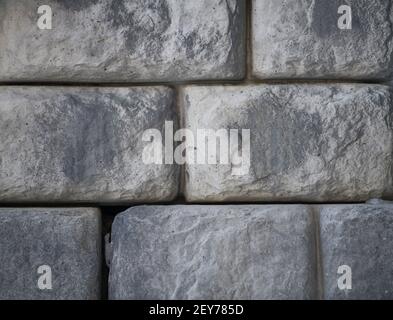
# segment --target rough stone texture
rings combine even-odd
[[[11,299],[96,299],[100,298],[101,242],[101,222],[99,209],[86,208],[0,208],[0,300]],[[52,275],[52,290],[40,290],[38,286],[38,280],[41,275],[37,272],[38,266],[47,265],[51,267]]]
[[[379,204],[336,206],[323,206],[320,215],[320,228],[322,265],[324,289],[324,298],[329,299],[393,299],[393,228],[393,203],[381,203]],[[348,265],[352,270],[352,290],[339,290],[337,280],[342,275],[337,272],[339,265]]]
[[[90,1],[68,0],[48,0],[43,3],[52,7],[53,15],[52,30],[40,30],[37,25],[39,15],[37,11],[39,4],[34,1],[1,0],[0,8],[0,81],[76,81],[99,82],[126,81],[130,82],[200,80],[209,79],[240,79],[244,77],[245,63],[245,0],[200,0],[196,1],[184,0],[98,0]]]
[[[195,137],[197,130],[203,128],[216,129],[251,129],[251,166],[246,174],[238,176],[233,174],[232,166],[233,160],[231,153],[231,163],[227,165],[222,164],[212,165],[190,164],[186,165],[185,195],[188,201],[287,201],[300,202],[305,201],[326,202],[341,201],[345,202],[366,200],[372,197],[392,197],[392,148],[393,135],[392,100],[388,87],[379,85],[343,84],[327,85],[266,85],[244,86],[191,86],[183,88],[180,98],[184,114],[185,127],[191,129]],[[188,151],[188,160],[192,153]]]
[[[146,144],[141,138],[145,129],[156,128],[163,134],[165,120],[175,120],[174,94],[171,89],[162,87],[115,88],[57,87],[0,87],[0,173],[0,200],[4,202],[22,202],[82,201],[91,203],[124,202],[145,202],[169,200],[176,196],[178,185],[178,166],[172,165],[143,164],[142,154]]]
[[[132,208],[117,216],[112,227],[112,238],[110,262],[109,291],[109,299],[304,299],[315,298],[316,283],[314,219],[308,208],[300,206],[187,206],[145,206]]]
[[[259,78],[319,78],[376,79],[381,80],[391,77],[393,70],[392,56],[393,48],[393,13],[391,0],[296,0],[253,0],[252,19],[252,45],[253,75]],[[338,8],[342,5],[350,5],[352,9],[352,30],[339,30],[338,25]]]

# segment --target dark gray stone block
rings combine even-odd
[[[322,206],[320,213],[320,223],[321,251],[324,292],[324,299],[393,299],[393,203],[381,203],[379,204],[355,205],[342,205]],[[338,268],[343,265],[350,267],[352,275],[352,288],[345,287],[339,288],[338,279],[343,276],[348,277],[348,271],[338,274]],[[348,285],[349,281],[344,283]]]
[[[0,208],[0,300],[7,299],[17,300],[22,299],[36,300],[47,299],[73,299],[99,299],[101,295],[100,291],[101,267],[101,216],[98,209],[85,208]],[[45,284],[49,285],[48,270],[38,272],[40,266],[50,266],[52,288],[43,289],[40,277],[45,276]]]

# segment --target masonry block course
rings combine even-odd
[[[304,85],[255,85],[233,86],[187,86],[180,91],[180,102],[184,117],[184,126],[194,133],[200,128],[219,130],[238,129],[239,136],[242,129],[250,129],[250,158],[248,171],[241,175],[234,175],[232,170],[234,163],[232,153],[228,164],[222,164],[218,159],[217,164],[185,164],[185,196],[188,201],[234,201],[351,202],[364,201],[373,197],[392,196],[392,127],[392,98],[388,87],[380,85],[346,84]],[[246,143],[243,135],[240,147]],[[194,150],[189,151],[189,156]]]
[[[393,285],[392,243],[393,235],[391,228],[393,216],[393,202],[374,201],[364,204],[317,205],[205,205],[140,206],[131,208],[117,216],[112,227],[111,242],[108,246],[107,257],[110,269],[109,284],[109,299],[337,299],[392,299]],[[343,284],[352,286],[343,289]],[[338,271],[345,266],[345,271]]]
[[[382,203],[380,204],[356,205],[346,205],[322,206],[320,213],[320,229],[322,266],[324,289],[324,299],[393,299],[393,203]],[[337,283],[339,265],[345,265],[351,267],[352,286],[350,290],[339,290]]]
[[[101,218],[99,209],[87,208],[0,208],[0,300],[10,299],[14,300],[27,299],[51,300],[56,299],[99,299],[101,295]],[[41,282],[46,286],[40,288],[40,279],[43,275],[46,279]],[[41,266],[49,267],[50,271],[46,269],[40,270]],[[51,281],[51,288],[47,287]]]
[[[316,296],[315,238],[314,227],[311,211],[303,206],[181,206],[144,206],[131,208],[117,216],[112,227],[110,256],[109,299],[308,299]]]
[[[142,159],[144,144],[142,137],[144,131],[153,127],[162,132],[165,120],[173,121],[176,127],[176,117],[173,89],[164,87],[113,88],[59,87],[46,87],[2,86],[0,90],[0,167],[0,201],[5,202],[73,202],[108,203],[169,201],[177,195],[178,183],[178,167],[174,165],[165,165],[145,164]]]
[[[52,12],[52,30],[40,30],[36,24],[40,16],[37,12],[38,4],[29,0],[19,1],[5,0],[0,2],[0,19],[2,23],[0,30],[0,81],[64,81],[105,82],[148,82],[229,79],[242,79],[245,74],[245,43],[246,33],[245,0],[200,0],[196,1],[182,0],[135,0],[131,1],[121,0],[68,1],[46,0],[45,5],[50,5]]]
[[[252,47],[253,75],[258,78],[265,79],[292,79],[296,78],[319,79],[344,79],[385,80],[391,77],[393,72],[392,58],[393,46],[392,36],[393,32],[393,12],[391,0],[351,0],[347,1],[331,0],[252,0]],[[342,29],[338,27],[340,17],[349,12],[338,12],[341,5],[349,6],[351,11],[351,29]]]

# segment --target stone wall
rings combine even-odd
[[[43,2],[4,0],[0,2],[0,261],[0,299],[393,299],[393,179],[393,96],[390,88],[393,70],[393,0],[157,0],[90,0],[47,0]]]

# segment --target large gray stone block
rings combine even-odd
[[[345,205],[322,206],[320,214],[320,236],[324,294],[325,299],[393,299],[393,203],[383,203],[379,204],[355,205]],[[349,285],[350,275],[352,279],[351,289],[343,287],[339,288],[338,281],[341,276],[345,281],[341,284]],[[347,270],[342,270],[338,274],[338,268],[343,265],[350,268],[351,274]]]
[[[392,35],[393,31],[393,13],[391,0],[293,0],[252,0],[252,49],[253,71],[254,76],[262,79],[271,78],[294,78],[367,79],[378,80],[387,79],[393,75],[393,61],[392,57],[393,47]],[[352,29],[341,30],[338,26],[338,20],[343,14],[337,13],[340,5],[350,5],[352,13]]]
[[[89,1],[67,0],[47,0],[41,4],[29,0],[18,1],[2,0],[0,4],[0,45],[0,81],[47,81],[128,82],[201,80],[212,79],[240,79],[244,77],[245,67],[245,0],[158,0],[99,0]],[[43,4],[50,5],[53,15],[51,30],[40,30],[36,24],[40,16],[37,12],[38,7]]]
[[[316,290],[316,270],[314,222],[312,214],[307,207],[293,205],[285,206],[148,206],[134,207],[116,216],[112,229],[108,261],[110,262],[109,299],[304,299],[315,298]]]
[[[185,179],[185,195],[188,201],[247,201],[336,202],[364,201],[372,197],[392,197],[393,118],[392,99],[388,87],[379,85],[344,84],[308,85],[297,85],[209,86],[188,86],[181,91],[180,101],[184,116],[185,127],[192,131],[194,139],[198,140],[198,130],[203,129],[224,130],[229,137],[230,129],[238,129],[239,145],[232,137],[227,145],[233,146],[226,165],[219,155],[219,150],[212,149],[216,164],[208,164],[207,160],[200,164],[195,160],[201,150],[188,149]],[[247,150],[246,132],[241,129],[250,130],[249,152],[244,153],[242,166],[237,160],[238,149]],[[237,166],[247,169],[237,172],[233,169]],[[217,144],[217,149],[221,148],[221,144]],[[250,160],[247,165],[247,153]]]
[[[0,300],[7,299],[30,299],[34,300],[49,299],[100,299],[101,259],[101,221],[99,209],[86,208],[0,208]],[[40,270],[41,265],[45,268]]]
[[[163,133],[165,120],[176,121],[173,90],[165,87],[111,88],[63,87],[18,87],[6,86],[0,88],[0,165],[0,202],[57,202],[80,201],[94,203],[146,202],[170,200],[177,195],[178,181],[178,169],[176,165],[164,165],[148,164],[143,161],[143,153],[146,143],[142,139],[144,131],[153,127]]]

